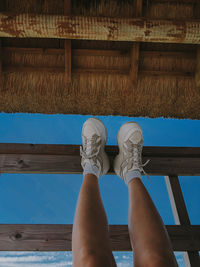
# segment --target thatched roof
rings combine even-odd
[[[200,119],[200,89],[197,85],[198,77],[195,83],[195,77],[197,62],[197,44],[153,43],[142,42],[137,44],[138,56],[133,65],[133,42],[129,42],[74,40],[71,41],[71,81],[66,77],[65,70],[67,51],[65,54],[65,40],[57,39],[25,38],[12,38],[2,37],[1,42],[1,57],[2,65],[0,99],[0,111],[8,112],[50,113],[109,115],[107,114],[134,116],[187,118]],[[182,21],[199,18],[200,9],[198,5],[198,0],[172,0],[168,1],[160,0],[145,0],[142,7],[142,17],[156,19],[174,19]],[[131,18],[137,15],[133,0],[100,0],[96,1],[78,0],[71,0],[71,14],[76,15],[108,17],[122,17]],[[64,0],[55,1],[51,0],[38,1],[6,0],[0,9],[4,12],[43,14],[64,14]],[[137,64],[138,62],[138,77],[135,79]]]

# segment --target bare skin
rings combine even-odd
[[[178,267],[171,245],[169,239],[167,232],[160,216],[151,198],[142,182],[140,178],[135,178],[130,181],[128,185],[129,193],[129,232],[132,248],[134,251],[134,266],[137,267],[151,266],[154,267]]]
[[[72,248],[74,263],[73,267],[117,267],[112,253],[108,232],[108,225],[106,216],[99,191],[98,180],[96,176],[92,174],[87,174],[84,178],[79,197],[76,210],[73,228],[72,239]],[[178,267],[169,240],[169,238],[162,221],[150,197],[143,184],[139,178],[135,178],[128,184],[129,192],[129,233],[132,246],[134,253],[134,267]]]
[[[106,216],[104,208],[102,202],[99,189],[98,180],[96,176],[92,174],[88,174],[84,177],[77,205],[73,227],[72,240],[72,249],[74,261],[74,267],[103,267],[117,267],[112,253],[111,246],[108,233],[108,225]]]

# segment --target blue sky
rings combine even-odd
[[[82,179],[82,175],[57,175],[27,174],[1,174],[0,179],[0,203],[4,203],[0,208],[0,223],[55,223],[59,224],[68,223],[72,224],[77,199],[81,184]],[[25,143],[58,144],[81,144],[81,130],[83,122],[91,116],[73,115],[51,115],[29,114],[6,114],[2,113],[0,116],[0,123],[1,127],[0,136],[0,143]],[[190,120],[135,118],[115,116],[98,116],[104,123],[108,132],[108,145],[116,145],[116,136],[119,129],[122,124],[128,121],[137,121],[143,129],[145,146],[200,146],[200,124],[198,120]],[[114,175],[108,175],[101,178],[99,182],[103,201],[107,214],[108,220],[110,224],[127,224],[128,220],[128,200],[127,187],[121,179]],[[72,266],[72,257],[70,252],[45,253],[27,252],[0,252],[0,266],[4,267],[33,266],[37,267],[42,266]],[[163,219],[165,224],[174,224],[174,222],[164,181],[164,177],[151,177],[150,182],[143,176],[143,181],[151,195]],[[180,177],[180,181],[181,185],[192,224],[200,224],[200,210],[199,206],[200,200],[199,192],[200,184],[200,177]],[[132,266],[132,253],[128,252],[114,252],[119,267],[127,267]],[[179,266],[184,266],[181,253],[176,253],[179,262]]]

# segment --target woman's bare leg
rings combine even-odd
[[[72,237],[72,248],[74,263],[73,267],[116,267],[115,261],[112,252],[108,232],[108,225],[106,216],[99,191],[98,178],[107,173],[109,169],[109,160],[104,149],[107,138],[107,133],[104,125],[99,119],[91,118],[84,123],[82,130],[81,164],[83,168],[83,175],[84,177],[77,205],[74,222]]]
[[[151,266],[155,266],[170,267],[178,266],[176,262],[167,232],[160,216],[151,198],[142,182],[140,178],[135,178],[130,181],[128,185],[129,193],[129,231],[132,247],[134,251],[134,255],[135,267]]]
[[[135,267],[173,267],[178,266],[175,259],[171,246],[168,235],[161,219],[148,193],[141,180],[141,170],[143,172],[142,157],[143,136],[141,126],[134,122],[123,124],[119,131],[117,139],[119,147],[119,155],[115,158],[114,167],[115,172],[124,180],[128,187],[129,191],[129,228],[130,238],[134,254]]]
[[[80,193],[78,200],[73,228],[72,241],[72,247],[74,263],[74,267],[84,267],[82,266],[100,267],[105,266],[112,267],[116,266],[112,252],[108,232],[108,227],[106,215],[104,209],[99,191],[98,180],[96,176],[92,174],[87,174],[84,178]]]

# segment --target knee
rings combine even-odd
[[[81,249],[80,251],[77,259],[74,259],[74,263],[77,262],[79,263],[73,266],[95,267],[100,267],[104,266],[107,267],[111,267],[112,265],[112,260],[111,255],[108,254],[102,251],[97,250],[93,249]]]

